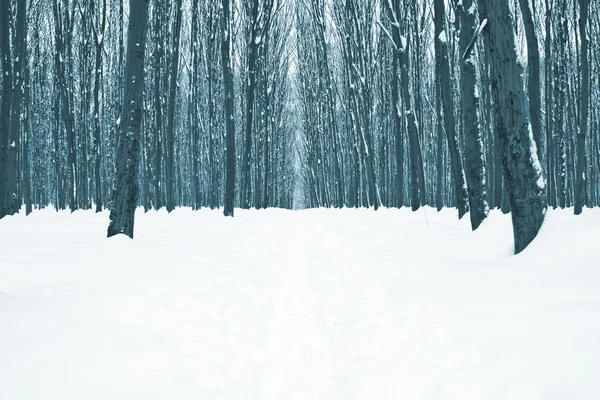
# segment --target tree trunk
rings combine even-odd
[[[234,213],[235,187],[235,132],[234,107],[234,87],[231,60],[232,28],[230,17],[231,13],[230,4],[230,0],[222,0],[223,17],[222,22],[222,44],[221,49],[222,67],[225,95],[224,108],[225,114],[226,136],[226,176],[224,206],[224,215],[233,217]]]
[[[554,119],[552,109],[552,66],[551,41],[551,9],[548,0],[545,0],[546,15],[545,16],[545,100],[546,122],[546,168],[547,194],[549,205],[556,207],[556,201],[554,173],[555,165],[554,167],[553,125]]]
[[[149,0],[130,0],[130,12],[127,45],[127,50],[124,79],[125,84],[123,98],[120,129],[121,138],[118,142],[115,182],[114,186],[113,205],[110,215],[110,224],[108,228],[108,238],[121,233],[133,238],[135,212],[138,196],[138,187],[139,141],[143,107],[144,79],[144,63]]]
[[[579,30],[581,41],[581,52],[582,56],[581,65],[582,76],[581,91],[581,109],[580,116],[581,120],[577,137],[576,177],[575,188],[575,200],[574,209],[575,215],[581,214],[585,200],[586,174],[586,145],[589,111],[589,90],[590,76],[588,58],[588,40],[586,30],[588,16],[589,0],[579,0],[580,7]]]
[[[67,81],[67,73],[65,63],[65,58],[70,59],[70,40],[65,32],[69,29],[69,12],[68,8],[64,11],[65,17],[63,22],[63,13],[59,8],[58,0],[54,0],[53,4],[53,8],[55,27],[55,40],[56,52],[55,59],[57,78],[57,83],[60,95],[60,117],[64,125],[67,142],[67,169],[68,183],[67,192],[70,210],[73,211],[77,208],[76,185],[76,164],[74,126],[71,101],[71,97],[69,87],[70,82]],[[69,5],[63,5],[64,8]]]
[[[470,211],[471,229],[476,230],[488,215],[489,211],[486,192],[486,177],[484,163],[483,145],[479,117],[479,98],[477,94],[477,80],[474,54],[473,49],[469,49],[469,44],[475,32],[475,15],[471,10],[474,0],[463,0],[462,5],[457,7],[461,25],[460,32],[461,75],[460,84],[461,89],[463,128],[465,143],[466,164],[465,169],[468,188]]]
[[[177,0],[175,4],[175,20],[173,44],[173,57],[171,63],[171,68],[169,90],[169,95],[166,144],[167,153],[166,166],[166,183],[167,211],[170,212],[174,210],[175,206],[175,153],[175,123],[174,118],[176,105],[177,83],[177,78],[179,65],[181,24],[182,16],[182,0]]]
[[[12,208],[12,201],[8,202],[12,194],[12,169],[15,168],[9,164],[9,153],[11,150],[11,138],[10,125],[12,97],[12,65],[10,53],[10,28],[9,24],[10,6],[10,0],[0,0],[0,55],[2,66],[2,102],[0,106],[0,213],[0,218],[13,213]]]
[[[496,87],[493,93],[495,100],[500,106],[498,132],[499,144],[502,151],[502,162],[512,210],[512,217],[515,248],[515,253],[519,253],[525,249],[537,235],[546,215],[547,206],[544,190],[545,184],[535,147],[528,118],[528,100],[524,88],[522,65],[518,62],[515,48],[514,17],[507,2],[492,0],[479,0],[481,18],[488,23],[483,32],[490,58],[492,76],[502,85]]]
[[[155,111],[154,132],[154,177],[153,184],[154,188],[155,202],[154,206],[157,210],[163,207],[163,201],[162,162],[162,147],[163,121],[162,98],[161,85],[163,49],[164,44],[163,40],[161,18],[163,18],[161,1],[157,1],[153,8],[154,18],[154,55],[153,59],[154,67],[154,107]]]
[[[94,80],[94,138],[93,142],[94,164],[95,200],[96,206],[96,212],[101,212],[103,207],[101,184],[101,145],[100,108],[100,99],[99,95],[100,87],[100,80],[102,64],[102,57],[104,38],[104,32],[106,24],[106,0],[103,0],[102,13],[102,22],[95,28],[101,32],[96,32],[96,46]]]
[[[258,56],[258,50],[260,42],[263,38],[259,34],[259,0],[252,0],[251,23],[251,32],[249,40],[250,51],[248,55],[248,80],[246,90],[246,114],[245,137],[242,168],[241,191],[240,199],[242,208],[249,208],[250,202],[251,172],[251,166],[250,162],[252,149],[252,137],[253,131],[256,82],[256,64]]]
[[[530,110],[530,114],[533,136],[536,146],[538,158],[542,163],[542,144],[541,140],[542,136],[541,98],[540,79],[540,57],[537,37],[535,31],[533,16],[529,4],[529,0],[519,0],[526,35],[528,58],[528,90]]]
[[[456,203],[459,213],[459,219],[463,217],[468,210],[468,198],[467,187],[462,162],[462,158],[458,146],[456,131],[451,86],[451,79],[447,48],[446,42],[449,36],[445,30],[445,11],[444,0],[434,0],[435,24],[435,44],[437,84],[441,86],[441,95],[444,117],[444,126],[449,147],[452,175],[455,187]]]

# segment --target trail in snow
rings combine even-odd
[[[218,211],[177,210],[169,215],[162,212],[137,215],[136,241],[120,237],[104,240],[107,214],[38,212],[27,218],[18,215],[0,222],[0,400],[61,399],[278,399],[498,399],[515,400],[595,398],[600,396],[595,372],[600,370],[600,247],[600,210],[586,210],[585,218],[575,218],[567,211],[551,212],[539,238],[520,256],[512,257],[510,217],[494,213],[478,232],[470,232],[468,221],[457,221],[454,211],[418,213],[399,210],[238,211],[234,219],[223,218]]]

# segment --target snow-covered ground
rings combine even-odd
[[[236,211],[235,219],[225,219],[219,211],[193,211],[181,209],[170,214],[153,212],[137,215],[135,241],[122,237],[106,240],[107,213],[38,211],[26,218],[20,215],[0,220],[0,400],[238,399],[337,399],[578,400],[600,398],[600,210],[585,210],[582,217],[572,217],[572,211],[550,211],[539,238],[521,256],[511,257],[512,235],[509,216],[494,213],[478,232],[470,233],[468,220],[458,221],[454,210],[435,211],[379,210]]]

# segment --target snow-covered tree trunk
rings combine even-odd
[[[462,107],[463,128],[465,144],[465,172],[468,189],[470,210],[471,229],[476,230],[488,215],[489,211],[487,199],[482,135],[479,118],[479,97],[477,93],[477,77],[474,51],[469,46],[475,32],[475,9],[473,0],[463,0],[462,5],[457,7],[461,25],[460,30],[461,75],[460,80]]]
[[[528,90],[530,109],[530,115],[533,135],[537,148],[537,154],[541,164],[542,161],[542,130],[540,76],[540,58],[538,41],[535,30],[534,18],[529,4],[529,0],[519,0],[526,35],[528,58]]]
[[[138,187],[139,141],[143,109],[144,75],[145,50],[149,0],[130,0],[130,12],[127,43],[127,52],[125,66],[123,99],[121,117],[117,154],[113,201],[110,216],[110,224],[108,228],[108,237],[123,233],[133,239],[135,210],[137,205],[138,195]]]
[[[498,116],[498,138],[502,153],[502,163],[512,209],[512,217],[515,247],[515,253],[519,253],[525,249],[537,235],[546,215],[547,205],[544,191],[545,185],[528,116],[529,112],[527,95],[524,89],[523,67],[519,63],[515,46],[514,16],[507,2],[494,0],[479,0],[480,15],[485,26],[483,32],[490,58],[491,74],[500,83],[493,90],[494,99],[500,105]]]

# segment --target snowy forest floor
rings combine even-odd
[[[470,232],[468,218],[458,222],[455,210],[379,210],[236,211],[236,218],[224,218],[219,211],[179,211],[138,213],[134,242],[122,236],[105,240],[108,213],[36,211],[29,217],[18,215],[0,220],[0,400],[214,399],[374,399],[547,400],[600,398],[600,210],[585,210],[582,217],[572,217],[572,210],[550,211],[539,238],[520,256],[513,257],[510,217],[495,211],[476,233]]]

